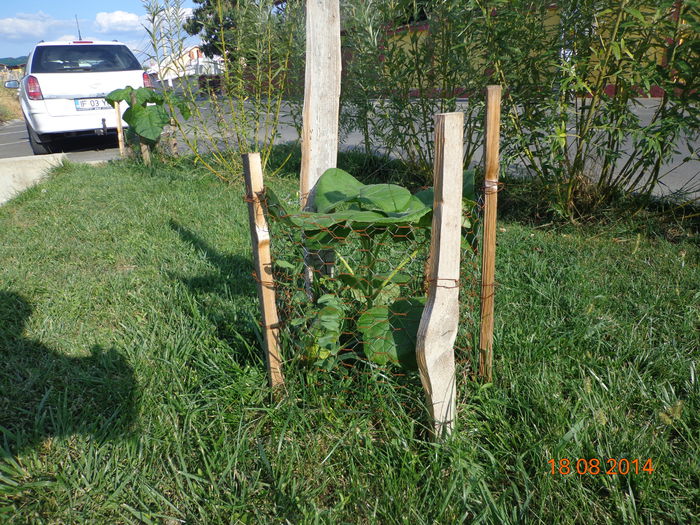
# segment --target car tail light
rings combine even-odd
[[[154,87],[151,78],[147,72],[143,72],[143,81],[144,87],[148,88],[152,88]]]
[[[37,78],[33,76],[29,76],[27,79],[27,95],[30,100],[43,100],[43,95]]]

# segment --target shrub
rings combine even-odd
[[[169,56],[183,56],[187,36],[183,27],[182,0],[148,0],[147,7],[153,62],[181,68],[179,89],[189,105],[192,117],[186,127],[182,121],[178,121],[185,142],[202,163],[222,180],[231,181],[241,175],[240,155],[252,151],[259,151],[265,167],[278,134],[278,129],[291,61],[298,53],[298,39],[301,32],[300,1],[290,1],[281,6],[272,0],[228,2],[224,0],[205,0],[198,2],[202,6],[195,11],[195,18],[185,22],[185,28],[193,33],[201,33],[206,53],[219,55],[223,62],[222,71],[214,89],[200,89],[199,83],[188,78],[183,64],[171,64]],[[171,106],[171,114],[177,114],[177,105],[170,91],[166,89],[164,93],[167,104]]]
[[[626,192],[650,196],[664,175],[665,164],[685,141],[689,144],[685,162],[697,156],[691,144],[699,136],[700,120],[696,89],[700,63],[697,41],[698,17],[697,2],[633,0],[563,0],[552,7],[552,2],[473,0],[358,2],[348,2],[346,45],[355,51],[349,63],[344,104],[344,124],[363,133],[367,150],[382,149],[413,164],[429,178],[432,161],[433,114],[465,108],[465,165],[477,159],[477,149],[483,142],[483,105],[479,94],[486,84],[497,83],[504,87],[502,134],[504,166],[538,176],[553,192],[552,208],[563,217],[574,219]],[[639,118],[639,96],[659,95],[658,104],[649,118]],[[469,96],[468,104],[457,104],[456,96]]]

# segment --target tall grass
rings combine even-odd
[[[0,86],[0,123],[6,122],[13,119],[21,118],[22,114],[21,109],[17,95],[17,90],[10,90]]]
[[[121,163],[100,168],[70,165],[0,209],[0,522],[6,523],[500,523],[690,523],[699,521],[700,388],[697,376],[700,281],[698,234],[684,230],[670,242],[657,230],[629,222],[586,229],[501,222],[498,247],[494,384],[472,383],[468,352],[459,355],[459,422],[455,437],[440,447],[424,440],[423,396],[418,378],[368,366],[330,373],[287,367],[288,394],[274,403],[267,389],[256,320],[258,313],[242,189],[223,185],[188,164],[145,168]],[[605,476],[549,475],[549,458],[653,458],[653,474]],[[276,179],[271,184],[292,191],[294,180]]]

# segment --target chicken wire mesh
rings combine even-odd
[[[391,184],[363,184],[341,170],[334,169],[325,173],[317,184],[315,199],[317,212],[298,212],[297,196],[277,194],[268,187],[262,197],[270,231],[273,272],[283,356],[284,361],[297,359],[327,371],[338,365],[352,367],[359,362],[370,363],[400,374],[416,369],[416,339],[429,285],[427,276],[430,254],[433,196],[432,187],[411,194],[407,189]],[[462,258],[460,277],[460,319],[455,351],[458,362],[466,366],[465,373],[471,373],[475,337],[478,327],[479,277],[477,255],[477,239],[481,210],[473,191],[473,173],[466,172],[463,195]]]

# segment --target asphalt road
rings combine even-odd
[[[61,143],[61,148],[72,162],[104,161],[116,158],[120,155],[116,139],[107,139],[103,137],[80,138],[68,139]],[[25,123],[23,119],[17,119],[0,126],[0,159],[17,157],[32,156],[33,153],[29,144]]]

